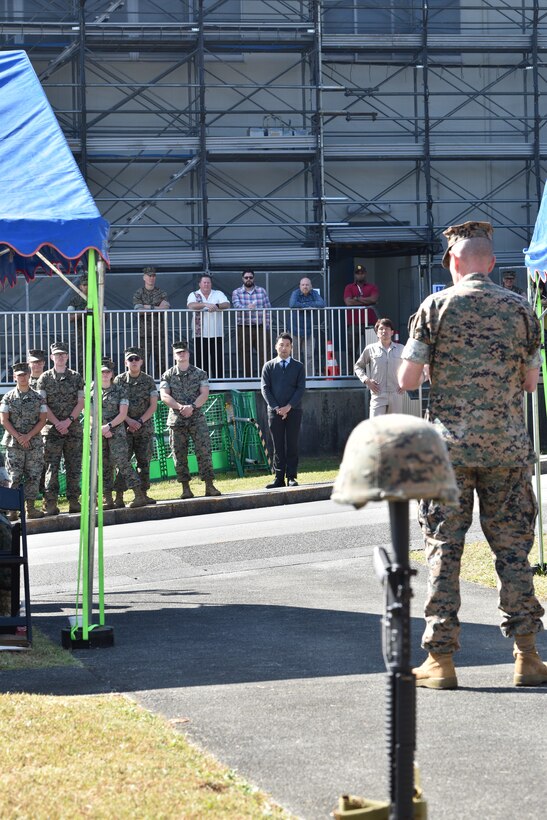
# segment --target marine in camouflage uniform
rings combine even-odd
[[[35,509],[34,505],[39,493],[39,484],[44,464],[43,442],[40,433],[47,419],[47,407],[44,401],[36,391],[29,387],[30,369],[26,362],[15,364],[13,368],[17,384],[15,388],[4,395],[0,404],[0,420],[5,429],[2,444],[6,446],[6,464],[12,488],[24,483],[27,514],[28,518],[40,518],[43,514]]]
[[[81,374],[67,367],[68,357],[68,345],[63,342],[54,342],[51,346],[51,354],[54,361],[54,367],[44,372],[38,381],[38,391],[48,406],[48,421],[42,432],[44,438],[46,475],[43,510],[49,515],[59,514],[57,503],[59,492],[59,473],[61,458],[64,458],[66,475],[66,492],[70,512],[80,512],[81,508],[79,503],[82,456],[82,444],[83,432],[79,417],[84,405],[84,383]]]
[[[422,645],[430,654],[424,665],[416,670],[417,684],[434,688],[453,688],[458,685],[450,656],[459,649],[460,567],[466,533],[472,521],[474,490],[479,497],[481,526],[491,548],[499,581],[499,604],[502,634],[516,638],[515,658],[524,644],[533,645],[533,636],[542,629],[541,617],[545,612],[534,594],[533,573],[527,558],[533,544],[537,507],[530,479],[535,458],[523,417],[523,390],[535,390],[539,364],[540,326],[529,304],[519,296],[493,283],[488,275],[495,263],[491,248],[491,223],[469,222],[446,230],[449,245],[442,264],[450,265],[454,286],[427,297],[411,320],[408,341],[403,352],[401,386],[407,389],[412,382],[404,379],[420,373],[423,365],[429,365],[431,384],[428,416],[446,441],[461,497],[456,507],[425,500],[420,503],[419,518],[424,534],[429,574],[428,596],[425,607],[426,625]],[[541,682],[544,667],[536,653],[539,675],[515,676],[516,685]]]
[[[121,384],[125,390],[128,401],[128,413],[125,423],[129,458],[135,456],[141,487],[146,494],[150,487],[150,464],[153,452],[153,416],[157,406],[158,390],[153,379],[141,369],[143,361],[143,355],[139,348],[130,347],[125,350],[125,359],[128,370],[114,378],[114,384]],[[123,492],[126,488],[122,474],[119,471],[115,481],[116,497],[116,506],[123,506]],[[148,495],[149,503],[156,503]]]
[[[139,345],[145,354],[145,366],[147,370],[150,365],[150,371],[153,375],[157,376],[163,373],[167,366],[165,354],[164,322],[163,311],[170,307],[166,292],[155,286],[156,278],[156,269],[150,266],[143,268],[143,277],[145,286],[137,290],[133,296],[133,305],[135,310],[140,311],[139,324]]]
[[[117,469],[122,476],[126,486],[134,490],[137,503],[133,502],[130,506],[135,507],[145,506],[141,502],[140,479],[130,462],[128,454],[126,431],[124,420],[126,416],[129,402],[124,386],[120,384],[112,384],[114,365],[111,360],[103,359],[101,368],[103,379],[101,391],[102,403],[103,488],[106,510],[114,507],[112,496],[114,471]],[[97,393],[94,386],[92,393],[94,400]]]
[[[160,396],[169,408],[167,423],[169,430],[170,444],[178,480],[183,484],[182,498],[190,498],[194,495],[189,488],[190,476],[188,465],[188,451],[189,437],[193,439],[201,479],[206,482],[205,495],[216,496],[221,494],[213,485],[214,471],[212,461],[210,438],[207,423],[201,409],[209,394],[209,385],[207,372],[189,364],[190,352],[186,340],[172,344],[177,364],[163,374],[160,386]]]
[[[46,352],[41,349],[29,349],[27,356],[27,360],[30,366],[31,373],[29,381],[30,387],[37,391],[38,389],[38,381],[43,372],[44,372],[47,356]],[[39,492],[43,497],[45,490],[45,479],[46,469],[44,465],[39,485]]]

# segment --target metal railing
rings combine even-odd
[[[112,358],[119,372],[124,370],[124,350],[130,346],[140,347],[144,354],[146,371],[158,381],[165,370],[173,365],[172,342],[184,339],[190,340],[192,355],[191,361],[206,370],[214,383],[258,383],[264,362],[275,356],[275,339],[281,333],[287,330],[294,338],[294,356],[305,363],[308,386],[334,386],[350,379],[354,380],[353,366],[365,345],[377,339],[369,320],[374,314],[366,308],[329,307],[321,309],[302,310],[286,308],[275,308],[267,310],[240,310],[232,309],[216,312],[181,310],[151,311],[104,311],[103,355]],[[48,352],[52,341],[64,341],[69,347],[69,366],[84,373],[84,330],[85,314],[66,311],[5,313],[0,315],[0,387],[14,384],[11,366],[17,361],[26,359],[28,349],[38,348]],[[49,360],[45,368],[53,366]],[[355,318],[356,324],[348,325]]]

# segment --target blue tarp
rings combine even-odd
[[[0,283],[15,284],[16,271],[24,273],[27,278],[33,278],[38,268],[48,269],[34,254],[39,250],[65,272],[71,272],[82,255],[92,247],[108,262],[107,244],[109,224],[99,213],[25,51],[0,52],[0,252],[9,247],[10,252],[0,255]]]
[[[533,236],[529,248],[523,250],[525,257],[525,264],[532,279],[536,280],[538,276],[543,282],[547,281],[547,184],[543,193],[542,200],[536,221]]]

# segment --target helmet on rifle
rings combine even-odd
[[[433,424],[412,416],[400,414],[388,414],[361,422],[352,432],[347,442],[342,463],[334,485],[332,499],[339,503],[352,504],[358,509],[370,501],[404,501],[412,499],[432,499],[454,504],[458,498],[458,490],[445,443]]]

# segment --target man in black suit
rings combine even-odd
[[[298,486],[297,478],[298,456],[298,440],[302,417],[301,403],[305,388],[305,371],[302,363],[292,358],[292,338],[289,333],[284,332],[278,336],[275,346],[278,356],[265,364],[262,371],[261,392],[268,406],[268,422],[274,446],[273,464],[275,473],[275,480],[266,489],[285,487],[285,476],[287,476],[289,487]]]

